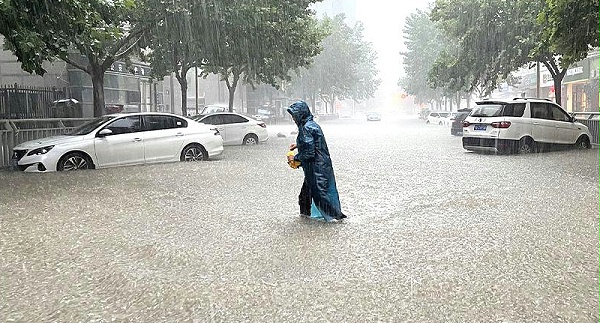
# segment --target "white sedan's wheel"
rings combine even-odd
[[[253,134],[249,134],[244,138],[243,143],[245,145],[254,145],[258,144],[258,138]]]
[[[590,139],[585,136],[581,136],[577,141],[575,145],[576,148],[581,149],[590,149],[591,147],[590,141],[588,140]]]
[[[201,161],[206,160],[208,156],[206,152],[202,146],[198,145],[190,145],[186,147],[185,147],[181,155],[181,161],[189,162],[196,161]]]
[[[83,154],[75,152],[69,153],[63,156],[59,161],[57,167],[57,171],[69,171],[78,170],[89,169],[93,168],[93,164],[89,158]]]

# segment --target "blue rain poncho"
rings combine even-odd
[[[333,219],[342,219],[346,217],[342,212],[333,169],[331,160],[327,145],[322,131],[319,125],[313,120],[313,116],[307,104],[303,101],[298,101],[290,106],[287,110],[294,120],[298,127],[298,133],[296,141],[298,152],[293,159],[300,161],[305,177],[305,184],[310,188],[310,195],[314,204],[327,222]]]

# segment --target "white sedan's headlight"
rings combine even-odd
[[[37,155],[41,155],[45,154],[51,150],[54,146],[55,145],[50,145],[52,146],[48,146],[35,149],[27,153],[27,156]]]

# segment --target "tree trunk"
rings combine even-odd
[[[104,71],[95,71],[90,75],[92,80],[93,90],[93,105],[94,117],[99,117],[105,114],[105,109],[104,86]]]
[[[555,92],[555,102],[558,104],[562,106],[562,81],[564,78],[565,73],[566,75],[566,68],[564,71],[560,73],[555,76],[553,74],[553,80]]]
[[[183,116],[187,116],[187,99],[188,85],[187,80],[186,78],[182,78],[184,79],[180,80],[181,94],[182,114]]]
[[[235,85],[231,85],[233,86],[228,86],[229,94],[229,99],[228,104],[229,112],[233,112],[233,108],[235,92],[236,88]]]
[[[567,68],[561,69],[554,59],[551,60],[543,61],[542,62],[551,74],[553,79],[555,94],[555,102],[562,106],[562,89],[561,87],[563,78],[566,74]]]
[[[229,94],[228,107],[228,111],[230,112],[234,112],[233,106],[234,102],[235,92],[240,76],[241,75],[234,73],[236,72],[232,72],[233,76],[233,81],[230,82],[229,77],[225,77],[225,81],[228,89]]]
[[[331,97],[331,111],[330,109],[329,113],[332,114],[336,112],[335,109],[335,94],[332,94]]]
[[[190,68],[183,63],[181,68],[178,73],[177,71],[175,74],[178,81],[180,85],[181,91],[181,100],[182,114],[183,116],[187,116],[187,94],[188,90],[187,73]]]

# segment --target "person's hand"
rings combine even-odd
[[[292,155],[288,155],[290,156],[287,156],[288,163],[294,161],[294,156]]]
[[[293,144],[290,144],[289,149],[289,150],[293,150],[297,148],[297,146],[294,142]]]

